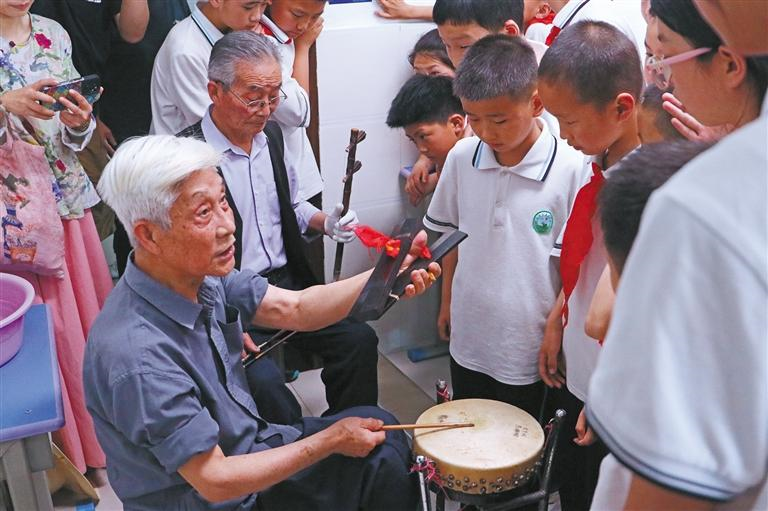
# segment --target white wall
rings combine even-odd
[[[407,57],[419,36],[435,27],[428,23],[386,21],[376,17],[372,3],[330,5],[326,8],[324,29],[317,43],[317,78],[319,97],[319,116],[321,167],[325,182],[324,203],[326,210],[341,201],[346,160],[345,148],[348,144],[350,128],[366,130],[367,138],[358,148],[357,157],[363,164],[362,170],[354,176],[351,206],[358,214],[361,221],[387,234],[407,216],[422,218],[425,210],[410,207],[402,190],[403,180],[398,175],[399,168],[414,163],[418,153],[401,131],[387,128],[385,121],[390,103],[411,72]],[[440,290],[436,287],[427,295],[394,307],[379,321],[372,323],[380,338],[380,350],[386,353],[409,346],[429,344],[437,339],[435,325]],[[358,241],[345,246],[342,276],[348,276],[371,267],[379,256],[370,254]],[[331,276],[335,255],[335,243],[325,243],[326,276]]]

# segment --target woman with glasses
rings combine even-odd
[[[767,75],[765,62],[755,58],[745,58],[724,47],[719,36],[701,17],[691,0],[651,0],[650,11],[651,19],[648,27],[649,35],[655,34],[656,40],[652,46],[658,54],[650,56],[646,61],[646,78],[662,90],[674,91],[674,97],[666,96],[668,110],[678,118],[672,123],[688,138],[700,138],[702,129],[708,126],[726,128],[726,132],[739,127],[757,118],[766,89]]]

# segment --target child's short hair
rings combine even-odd
[[[464,112],[460,101],[453,93],[453,79],[443,76],[430,76],[417,74],[411,77],[402,87],[392,102],[386,122],[390,128],[399,128],[418,123],[446,123],[451,115],[458,114],[463,116]]]
[[[682,135],[671,123],[672,116],[663,108],[663,96],[664,92],[656,86],[652,84],[645,87],[640,97],[639,102],[642,108],[647,110],[653,114],[654,118],[654,125],[658,132],[662,135],[665,140],[685,139]]]
[[[433,20],[438,26],[446,24],[461,25],[474,23],[492,32],[498,32],[503,29],[506,21],[512,19],[522,30],[524,26],[524,0],[436,0],[433,9]]]
[[[440,37],[437,29],[433,29],[422,35],[418,40],[408,58],[410,65],[413,66],[417,55],[422,54],[427,55],[439,61],[451,69],[455,68],[447,53],[445,45]]]
[[[478,101],[506,96],[516,99],[524,99],[535,90],[537,82],[537,66],[535,53],[522,37],[511,37],[500,34],[485,37],[470,47],[458,68],[454,82],[454,92],[456,96],[472,101]]]
[[[538,76],[541,81],[569,84],[581,102],[603,107],[614,101],[619,94],[628,93],[638,99],[643,85],[643,77],[639,55],[635,44],[624,34],[611,24],[597,21],[582,21],[565,28],[545,54],[540,62]]]
[[[642,215],[651,194],[687,163],[710,146],[704,143],[681,140],[644,145],[628,155],[619,162],[605,183],[598,197],[598,204],[606,249],[618,272],[622,271],[638,232]]]

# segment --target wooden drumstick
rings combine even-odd
[[[475,423],[462,422],[458,423],[442,423],[420,424],[411,424],[389,425],[384,426],[379,430],[383,431],[387,431],[411,429],[438,428],[447,429],[471,427],[475,427]]]

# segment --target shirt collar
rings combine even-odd
[[[570,24],[576,15],[590,0],[570,0],[555,16],[553,23],[556,26],[563,29]]]
[[[191,330],[194,326],[203,309],[203,305],[190,301],[154,279],[137,267],[133,261],[133,253],[128,260],[123,278],[128,286],[135,292],[172,320]]]
[[[191,15],[193,21],[212,47],[224,35],[203,13],[196,5]]]
[[[547,178],[555,160],[558,144],[557,138],[549,131],[546,123],[537,120],[542,128],[541,134],[521,162],[512,167],[505,167],[498,163],[493,150],[479,139],[472,160],[473,166],[479,170],[488,170],[501,169],[516,173],[520,176],[542,182]]]
[[[221,153],[231,152],[238,155],[247,156],[241,148],[231,143],[226,137],[216,126],[212,120],[211,115],[212,105],[206,112],[201,122],[201,127],[205,141],[217,151]],[[253,144],[250,157],[256,156],[267,144],[267,136],[261,131],[254,136]]]
[[[260,23],[263,29],[265,34],[272,37],[282,44],[289,44],[293,42],[291,38],[286,35],[276,24],[265,15],[262,15]]]

